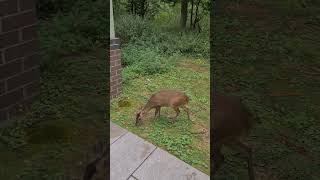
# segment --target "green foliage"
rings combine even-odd
[[[146,17],[151,18],[160,11],[160,1],[158,0],[128,0],[125,4],[127,12],[132,14],[133,15],[137,15],[144,18]]]
[[[46,18],[50,17],[55,14],[59,12],[66,12],[70,10],[71,10],[72,6],[79,0],[38,0],[37,3],[37,11],[41,19],[42,18]]]
[[[172,12],[168,12],[160,16],[156,16],[154,20],[144,19],[138,16],[123,14],[118,16],[115,21],[116,36],[120,38],[122,42],[122,58],[125,68],[123,72],[124,82],[127,82],[140,76],[159,74],[167,73],[176,63],[181,56],[188,56],[200,58],[209,58],[209,42],[207,37],[205,37],[206,32],[199,34],[189,33],[181,34],[173,29],[170,30],[172,23],[170,21],[176,21],[177,15]],[[167,25],[159,23],[161,16],[163,16],[163,21],[169,21]]]
[[[209,173],[209,165],[210,161],[209,144],[206,138],[210,138],[202,134],[193,134],[193,132],[199,132],[204,128],[209,129],[209,123],[210,101],[209,94],[210,88],[209,65],[207,61],[203,59],[198,59],[170,59],[169,61],[177,62],[174,69],[171,69],[167,72],[161,74],[145,75],[137,76],[124,84],[122,94],[117,98],[112,101],[110,113],[112,121],[133,132],[175,155],[180,159],[200,169],[206,173]],[[169,118],[174,115],[174,110],[165,107],[161,109],[161,116],[157,119],[153,119],[154,110],[148,112],[145,119],[139,127],[135,126],[133,121],[135,112],[147,101],[151,94],[161,89],[178,89],[184,91],[190,98],[190,102],[189,106],[192,113],[191,118],[194,121],[189,121],[185,112],[181,110],[181,113],[176,122],[172,123]],[[131,106],[122,106],[124,99]],[[124,75],[132,71],[125,70]],[[183,68],[181,65],[187,65]],[[199,68],[202,71],[198,72]],[[182,58],[178,56],[177,58]]]
[[[139,76],[144,76],[158,74],[162,74],[167,72],[172,68],[174,64],[172,63],[175,61],[171,61],[169,60],[174,60],[173,58],[169,59],[167,59],[162,56],[157,52],[149,48],[144,49],[140,47],[134,48],[129,46],[124,49],[123,50],[123,61],[126,66],[127,64],[127,67],[123,69],[123,74],[124,82],[126,82]]]
[[[191,151],[189,150],[190,151],[186,150],[191,148],[188,146],[192,144],[192,137],[187,131],[186,134],[180,135],[172,135],[172,133],[169,133],[165,131],[167,125],[168,127],[169,123],[163,123],[163,120],[162,123],[158,123],[155,125],[155,129],[148,136],[148,138],[159,145],[163,146],[169,151],[176,155],[181,159],[185,161],[188,160],[188,155],[190,155]]]
[[[57,63],[56,60],[59,56],[74,54],[79,52],[91,50],[95,47],[103,45],[107,40],[108,37],[106,33],[109,29],[108,25],[109,21],[105,12],[106,1],[98,0],[96,1],[82,2],[78,2],[69,12],[65,13],[59,13],[49,21],[45,21],[40,23],[40,28],[39,32],[40,36],[42,51],[42,69],[53,69],[57,66],[52,66]]]
[[[154,28],[151,25],[148,21],[138,16],[126,14],[115,17],[115,26],[116,36],[120,38],[123,45],[131,41],[137,40],[137,39],[141,38],[145,31],[153,31]]]
[[[216,35],[213,43],[214,57],[213,61],[215,82],[219,91],[225,92],[245,98],[244,102],[258,117],[263,123],[254,127],[248,141],[254,149],[254,156],[255,162],[267,179],[319,179],[320,174],[313,170],[319,166],[320,145],[319,140],[319,129],[317,123],[319,116],[319,93],[319,86],[314,83],[317,77],[306,75],[314,66],[319,66],[319,61],[314,60],[319,58],[319,46],[309,39],[319,41],[316,31],[305,30],[317,26],[314,17],[318,14],[319,6],[317,11],[309,11],[313,8],[308,8],[289,6],[288,1],[267,1],[256,0],[253,4],[260,8],[260,11],[253,8],[245,12],[238,12],[218,13],[214,26]],[[240,177],[242,179],[247,179],[247,168],[242,158],[238,157],[231,152],[226,151],[226,164],[221,168],[219,175]],[[229,2],[225,5],[240,8],[248,8],[245,0],[240,2]],[[260,19],[250,18],[264,11],[270,13]],[[284,92],[283,96],[275,97],[269,96],[270,93]],[[295,96],[286,96],[285,93],[297,92],[302,94]],[[292,23],[287,23],[289,18]],[[291,28],[293,24],[298,26]],[[308,159],[309,155],[314,157]],[[299,1],[290,1],[294,3]],[[245,17],[244,19],[238,17]]]
[[[106,137],[106,129],[96,127],[106,127],[104,116],[105,93],[108,91],[105,83],[107,80],[105,65],[105,49],[101,49],[76,58],[75,56],[62,59],[54,71],[44,71],[41,75],[41,91],[40,95],[26,112],[25,116],[19,117],[5,127],[0,127],[0,169],[6,170],[7,174],[1,174],[1,178],[6,179],[43,179],[69,179],[71,178],[63,176],[69,173],[64,168],[72,169],[70,162],[77,160],[87,163],[83,153],[88,152],[92,142],[98,139]],[[73,177],[80,176],[82,172],[72,172]]]
[[[141,19],[140,17],[127,15],[122,15],[115,20],[116,33],[119,38],[122,39],[122,43],[126,45],[129,43],[137,45],[143,47],[151,47],[160,52],[165,54],[170,55],[177,53],[188,56],[209,58],[209,40],[205,32],[202,34],[195,34],[191,32],[184,34],[174,31],[168,31],[169,26],[162,26],[152,22],[153,21],[145,20]]]

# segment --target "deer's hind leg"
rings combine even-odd
[[[254,174],[253,163],[252,153],[252,149],[243,143],[239,140],[237,139],[233,139],[233,141],[231,141],[225,144],[227,146],[234,149],[241,151],[242,153],[246,153],[247,157],[248,169],[249,179],[251,180],[255,180]]]
[[[189,121],[190,119],[190,111],[188,107],[186,106],[188,105],[186,105],[182,106],[182,107],[187,114],[188,118]]]
[[[158,111],[158,117],[160,117],[160,114],[161,106],[159,106]]]
[[[160,116],[160,107],[156,107],[155,109],[155,113],[154,118],[158,117],[157,116],[157,114],[159,118]]]
[[[174,111],[175,109],[176,115],[177,116],[172,117],[172,120],[175,121],[176,121],[176,120],[180,113],[179,107],[173,107]]]

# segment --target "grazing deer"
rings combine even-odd
[[[136,115],[136,126],[143,119],[144,115],[152,109],[155,109],[155,117],[160,117],[160,111],[161,107],[171,107],[175,110],[176,114],[176,116],[171,118],[174,122],[175,121],[180,113],[179,107],[183,108],[186,112],[188,116],[189,121],[190,120],[189,109],[187,105],[189,101],[189,97],[184,93],[176,90],[162,90],[152,95],[146,104]]]
[[[237,150],[247,155],[248,171],[250,180],[254,180],[254,174],[252,162],[252,152],[251,148],[241,142],[241,138],[247,135],[252,126],[254,122],[254,119],[252,115],[242,103],[240,99],[235,98],[226,96],[221,94],[213,94],[213,123],[211,132],[213,137],[212,141],[213,143],[213,163],[212,172],[214,176],[217,171],[224,160],[224,156],[222,155],[221,150],[222,144],[232,149]]]

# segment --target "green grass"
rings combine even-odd
[[[200,59],[182,59],[179,61],[179,65],[168,72],[162,74],[158,74],[147,76],[141,76],[126,83],[122,94],[117,98],[112,101],[111,110],[111,118],[113,122],[144,138],[154,144],[165,149],[182,160],[192,165],[205,173],[209,174],[210,164],[209,137],[209,133],[201,134],[192,134],[194,133],[201,132],[204,128],[208,133],[210,125],[209,121],[210,109],[210,80],[209,65],[206,60]],[[189,106],[192,113],[191,118],[194,121],[189,121],[185,112],[181,111],[178,121],[174,123],[170,123],[168,117],[172,117],[175,113],[173,109],[167,108],[162,108],[161,117],[157,120],[153,118],[154,111],[150,111],[141,126],[135,127],[135,114],[147,101],[151,94],[161,89],[167,89],[165,88],[178,89],[185,92],[190,98]]]
[[[58,179],[62,177],[76,177],[81,178],[84,166],[92,159],[87,159],[88,153],[92,152],[92,148],[94,143],[107,137],[106,122],[104,118],[104,107],[106,97],[105,53],[105,49],[98,49],[93,52],[76,56],[72,56],[61,59],[56,59],[58,65],[53,72],[46,71],[42,73],[41,93],[39,98],[37,98],[29,110],[26,110],[26,115],[18,117],[4,127],[0,128],[0,175],[1,179]]]
[[[262,123],[256,126],[248,139],[248,143],[254,148],[254,154],[255,170],[259,179],[319,179],[320,175],[316,169],[320,166],[320,138],[319,121],[320,115],[319,102],[320,98],[319,71],[313,68],[320,67],[320,39],[317,32],[320,28],[319,18],[315,15],[319,13],[319,6],[310,6],[307,11],[302,8],[288,8],[288,6],[276,4],[272,2],[265,4],[261,1],[255,1],[251,4],[244,2],[237,4],[231,2],[227,3],[230,8],[222,13],[218,13],[215,24],[216,42],[213,48],[216,57],[213,62],[215,79],[218,89],[229,94],[238,95],[244,98],[246,105],[261,119]],[[219,179],[247,179],[246,164],[243,157],[225,148],[227,153],[226,162],[218,173]],[[274,97],[269,94],[286,93],[294,93],[298,95]],[[310,72],[316,73],[310,76]]]

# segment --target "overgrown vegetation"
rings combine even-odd
[[[108,28],[108,20],[105,11],[106,1],[63,1],[63,4],[58,4],[58,1],[39,1],[40,5],[38,11],[40,15],[39,32],[42,56],[41,67],[41,90],[40,95],[29,108],[20,107],[25,111],[25,115],[18,117],[11,122],[4,124],[0,129],[0,179],[65,179],[82,178],[84,167],[89,160],[87,156],[96,141],[105,140],[107,130],[100,127],[106,127],[106,122],[104,118],[106,94],[107,90],[106,85],[107,80],[106,71],[105,50]],[[53,11],[45,11],[49,8]]]
[[[257,179],[302,179],[319,179],[320,175],[318,170],[320,164],[319,123],[320,113],[319,104],[320,96],[319,71],[320,63],[319,44],[320,40],[318,34],[320,27],[319,14],[320,8],[318,3],[310,1],[256,1],[230,1],[219,4],[213,25],[215,40],[213,46],[214,57],[213,61],[215,82],[218,90],[242,97],[251,110],[257,115],[262,122],[254,128],[248,142],[254,148],[254,160]],[[218,175],[217,179],[248,179],[246,165],[242,156],[229,151],[226,147],[225,152],[227,152],[226,161]]]
[[[125,82],[140,75],[148,75],[165,73],[176,64],[178,58],[182,56],[187,56],[197,58],[209,59],[209,43],[208,38],[209,30],[208,26],[209,22],[208,16],[202,23],[204,31],[200,33],[191,32],[187,33],[181,33],[179,26],[179,16],[176,14],[179,12],[179,8],[175,7],[174,8],[163,5],[164,10],[160,13],[152,20],[144,19],[138,16],[124,13],[115,17],[115,24],[116,34],[122,41],[122,56],[125,67],[124,72],[124,76]]]
[[[200,6],[202,18],[200,22],[201,30],[200,32],[189,27],[186,33],[181,27],[180,20],[180,4],[176,3],[151,1],[149,3],[158,3],[152,8],[158,8],[144,14],[140,11],[132,11],[128,6],[134,1],[116,1],[115,11],[115,28],[116,36],[120,38],[122,43],[121,51],[124,69],[123,68],[124,88],[121,96],[113,100],[111,110],[111,118],[114,122],[127,129],[146,139],[152,143],[163,148],[176,156],[180,159],[192,165],[205,173],[209,174],[210,165],[209,136],[210,87],[209,68],[209,21],[208,12]],[[166,88],[173,89],[179,89],[187,93],[191,100],[190,105],[193,121],[189,121],[183,113],[176,123],[169,123],[168,116],[172,116],[173,110],[168,108],[164,108],[160,119],[153,120],[151,111],[142,126],[138,127],[134,125],[134,119],[135,113],[140,107],[144,105],[152,93]],[[142,3],[139,0],[134,3]],[[135,7],[142,4],[134,4]]]

